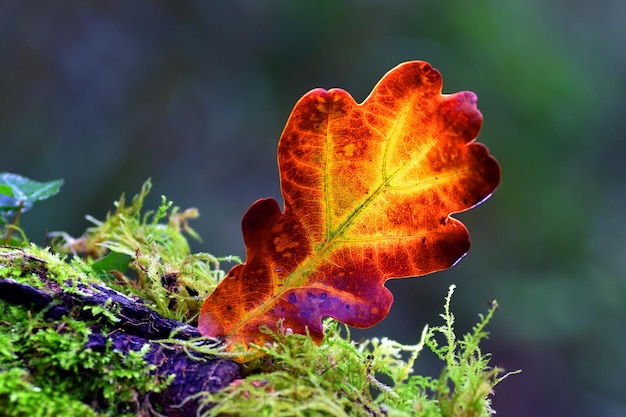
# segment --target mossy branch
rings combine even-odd
[[[90,281],[56,256],[39,249],[31,248],[36,254],[20,249],[2,248],[0,252],[2,271],[0,278],[0,310],[4,326],[0,324],[0,342],[10,340],[8,357],[0,355],[0,408],[16,410],[16,415],[32,415],[27,412],[34,394],[31,389],[26,397],[6,397],[8,386],[19,386],[25,377],[46,393],[57,388],[63,393],[73,398],[93,397],[92,415],[134,415],[142,410],[156,410],[169,416],[185,416],[196,412],[198,404],[186,399],[201,391],[214,392],[240,376],[238,364],[230,361],[205,355],[192,358],[180,347],[174,345],[164,348],[159,339],[172,339],[172,333],[179,340],[200,338],[196,328],[161,315],[144,305],[140,299],[132,299],[117,291]],[[32,285],[7,277],[12,275],[10,269],[22,275],[31,274]],[[22,369],[20,373],[4,374],[6,369]],[[109,382],[114,379],[117,374],[120,379],[114,389]],[[48,406],[55,401],[47,399],[43,402]],[[85,372],[92,376],[85,380]]]
[[[186,222],[198,214],[193,210],[180,211],[164,198],[155,212],[142,213],[144,199],[151,186],[148,181],[129,207],[121,197],[114,211],[76,240],[58,232],[54,245],[56,252],[67,251],[67,259],[50,250],[33,246],[21,248],[0,248],[0,328],[0,409],[11,410],[14,415],[37,415],[42,406],[54,415],[63,415],[63,409],[74,415],[126,415],[181,416],[185,415],[380,416],[458,417],[491,416],[492,388],[510,374],[489,365],[490,355],[482,353],[478,345],[488,336],[485,328],[497,309],[496,302],[469,332],[459,339],[455,333],[451,302],[453,285],[444,302],[443,324],[424,327],[417,344],[405,345],[384,337],[352,342],[348,328],[329,318],[324,322],[325,338],[319,347],[308,335],[293,334],[279,322],[274,329],[264,328],[273,342],[258,347],[266,356],[241,366],[229,360],[220,342],[201,338],[193,324],[201,303],[224,276],[219,262],[239,259],[190,253],[185,234],[195,236]],[[440,377],[413,375],[414,365],[423,349],[430,349],[443,363]]]

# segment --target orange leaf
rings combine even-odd
[[[254,203],[243,217],[242,226],[247,253],[246,263],[234,267],[204,303],[199,318],[199,328],[202,335],[225,338],[231,351],[243,354],[249,350],[248,343],[263,344],[269,337],[258,330],[261,325],[274,326],[282,318],[284,328],[304,335],[307,331],[318,344],[323,338],[322,317],[330,316],[351,326],[362,328],[374,325],[388,314],[394,296],[383,286],[386,280],[427,274],[450,267],[466,254],[470,245],[468,232],[463,224],[448,215],[469,209],[488,198],[499,183],[501,170],[484,145],[473,143],[482,125],[482,116],[476,107],[476,96],[470,92],[441,95],[441,75],[426,62],[415,61],[401,64],[386,74],[363,103],[358,105],[344,89],[313,89],[296,104],[280,140],[278,154],[282,192],[285,204],[282,213],[275,199],[263,199]]]

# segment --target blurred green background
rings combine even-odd
[[[387,336],[415,344],[424,323],[437,323],[448,285],[459,285],[453,300],[459,331],[467,331],[493,297],[502,305],[491,326],[491,338],[484,347],[492,352],[494,365],[524,372],[497,385],[494,406],[500,416],[625,416],[626,334],[626,227],[621,217],[626,203],[624,157],[626,149],[626,2],[618,0],[532,0],[318,1],[195,1],[188,2],[138,1],[1,2],[0,7],[0,171],[14,172],[42,181],[64,177],[66,183],[60,195],[35,207],[21,223],[31,238],[43,245],[47,230],[63,230],[78,236],[89,226],[85,213],[102,219],[122,192],[132,196],[149,176],[153,179],[152,207],[162,193],[181,207],[197,206],[203,216],[192,224],[205,240],[193,248],[219,255],[244,255],[239,219],[254,200],[268,196],[280,197],[275,148],[286,119],[298,98],[313,87],[343,87],[361,102],[384,73],[403,60],[426,59],[444,75],[444,92],[475,91],[485,120],[480,139],[500,161],[504,177],[498,190],[486,204],[459,216],[471,231],[473,246],[468,257],[449,271],[422,278],[390,282],[396,301],[388,318],[378,326],[353,334]],[[424,360],[417,371],[437,373],[435,366]]]

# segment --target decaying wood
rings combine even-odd
[[[182,340],[187,340],[201,336],[196,328],[160,315],[144,305],[140,299],[132,299],[115,290],[102,285],[87,283],[75,283],[70,292],[47,276],[47,266],[44,260],[24,254],[21,262],[25,273],[36,273],[46,286],[39,288],[24,284],[8,278],[0,277],[0,299],[10,303],[27,306],[36,311],[45,311],[44,315],[46,319],[58,321],[71,312],[76,319],[94,320],[91,310],[83,307],[88,306],[102,306],[111,309],[119,319],[117,323],[107,325],[106,332],[101,332],[99,326],[94,326],[85,348],[104,351],[108,339],[116,350],[124,352],[140,350],[146,343],[150,346],[149,351],[145,358],[148,363],[156,365],[156,374],[164,378],[175,373],[175,378],[165,391],[151,394],[145,399],[154,406],[158,404],[163,414],[173,417],[195,415],[198,407],[197,401],[185,401],[189,397],[201,391],[215,392],[228,385],[234,380],[240,377],[240,366],[232,361],[209,356],[202,358],[196,353],[193,358],[179,346],[170,343],[166,347],[158,341],[169,338],[173,330],[177,329],[175,337]]]

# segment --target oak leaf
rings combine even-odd
[[[388,314],[394,296],[383,285],[389,279],[423,275],[450,267],[466,254],[470,245],[468,232],[462,223],[449,216],[469,209],[487,199],[499,184],[500,167],[484,145],[474,142],[481,128],[482,116],[476,106],[476,95],[469,91],[443,96],[441,75],[426,62],[414,61],[401,64],[387,73],[361,105],[342,89],[313,89],[298,101],[281,136],[278,148],[278,160],[284,207],[282,211],[274,199],[260,199],[243,216],[242,227],[246,250],[246,262],[233,268],[204,303],[199,318],[199,330],[204,336],[224,338],[229,348],[242,362],[254,356],[249,343],[261,345],[270,337],[258,330],[263,324],[273,328],[280,319],[284,328],[297,333],[308,334],[318,343],[323,339],[322,317],[332,317],[351,326],[363,328],[376,324]]]

